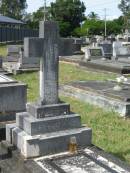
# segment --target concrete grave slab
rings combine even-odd
[[[130,116],[130,87],[127,85],[122,85],[123,89],[120,91],[115,91],[113,87],[117,85],[116,82],[108,81],[100,82],[102,81],[76,81],[78,82],[74,82],[67,85],[62,86],[60,90],[62,95],[63,94],[69,96],[71,96],[94,105],[96,105],[107,110],[112,111],[118,112],[120,115],[121,116]]]
[[[10,172],[11,173],[41,173],[96,173],[94,172],[101,173],[129,173],[130,171],[130,166],[126,163],[120,160],[112,155],[107,153],[95,146],[90,147],[82,149],[83,150],[78,150],[77,154],[71,154],[69,151],[56,154],[52,154],[47,156],[40,157],[33,159],[26,159],[26,160],[19,154],[18,150],[14,150],[12,147],[12,156],[13,157],[9,158],[9,155],[3,146],[2,148],[4,141],[0,147],[0,154],[3,158],[5,157],[6,159],[1,161],[1,158],[0,161],[0,167],[2,172],[6,173]],[[11,146],[7,146],[10,147],[11,149]]]
[[[104,152],[100,150],[100,152],[95,146],[93,149],[90,147],[78,152],[79,153],[75,154],[72,155],[66,152],[67,153],[61,153],[56,155],[52,155],[36,159],[35,158],[35,162],[39,165],[39,167],[46,171],[50,173],[62,173],[60,172],[67,173],[110,173],[128,173],[130,170],[129,171],[129,166],[123,165],[123,162],[121,162],[117,159],[112,156],[107,154]]]
[[[122,61],[118,60],[120,61],[112,60],[104,60],[106,61],[99,59],[97,60],[92,60],[87,62],[83,61],[80,61],[79,64],[81,66],[89,68],[96,69],[103,71],[107,71],[116,73],[125,74],[129,74],[130,72],[130,64],[127,63],[127,62],[120,60]]]

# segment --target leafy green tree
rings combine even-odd
[[[121,0],[119,6],[118,4],[118,8],[122,11],[123,15],[124,24],[123,25],[125,29],[130,27],[130,23],[127,21],[130,21],[130,0]]]
[[[89,35],[87,36],[94,35],[104,35],[105,25],[104,21],[103,20],[87,19],[83,25],[82,28],[76,28],[75,31],[75,35],[80,36],[84,36]],[[116,34],[121,33],[122,31],[123,26],[122,23],[124,21],[120,20],[122,19],[121,17],[118,19],[116,19],[112,21],[107,21],[107,35]]]
[[[25,13],[25,10],[27,6],[26,0],[0,0],[1,7],[0,8],[0,13],[3,15],[17,19],[22,19]]]
[[[44,7],[40,7],[37,11],[32,13],[33,14],[27,14],[24,16],[24,20],[27,24],[28,27],[34,29],[38,29],[39,27],[39,21],[42,21],[44,18]],[[46,18],[48,21],[51,17],[50,16],[50,7],[46,7]]]
[[[123,15],[128,15],[128,14],[130,11],[130,0],[121,0],[119,6],[118,4],[118,8],[122,11]]]
[[[59,22],[60,30],[61,37],[62,36],[68,36],[73,35],[75,28],[80,27],[81,22],[83,21],[85,17],[84,13],[86,8],[85,7],[84,3],[79,0],[56,0],[56,2],[52,3],[51,4],[50,11],[52,18],[53,19]]]

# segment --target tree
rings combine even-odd
[[[25,10],[27,6],[26,0],[0,0],[1,4],[0,11],[1,14],[6,16],[14,18],[19,20],[22,19],[25,13]]]
[[[97,15],[95,12],[90,12],[88,15],[89,19],[95,19],[95,20],[99,19],[98,13]]]
[[[105,24],[103,20],[88,19],[87,18],[85,22],[82,27],[83,28],[76,28],[75,31],[75,35],[82,36],[84,36],[89,35],[87,36],[94,35],[104,35],[104,26]],[[122,22],[123,22],[121,17],[117,18],[119,19],[115,19],[112,21],[107,21],[107,35],[116,34],[121,33],[123,27]]]
[[[130,0],[121,0],[120,5],[119,3],[118,8],[122,11],[123,15],[126,15],[124,16],[128,15],[129,11],[130,13]]]
[[[24,16],[24,20],[29,28],[36,29],[40,28],[39,27],[39,21],[42,21],[44,18],[44,7],[40,7],[37,11],[32,13],[33,14],[27,14]],[[49,21],[50,17],[50,12],[49,11],[50,7],[46,7],[46,19],[48,19]]]
[[[56,2],[52,3],[51,4],[50,11],[52,18],[53,19],[59,22],[60,30],[61,37],[62,36],[69,36],[73,35],[73,30],[74,32],[75,28],[80,27],[81,22],[83,21],[85,17],[84,13],[86,8],[85,7],[84,3],[79,0],[56,0]]]
[[[118,8],[122,11],[124,19],[124,28],[128,28],[129,26],[128,27],[129,23],[128,21],[130,20],[130,0],[121,0],[120,5],[119,3]]]

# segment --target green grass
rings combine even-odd
[[[71,104],[71,110],[75,112],[80,114],[82,118],[82,123],[92,128],[93,132],[93,144],[94,144],[99,147],[110,153],[111,153],[117,156],[121,159],[129,163],[130,163],[130,120],[128,119],[123,120],[125,119],[119,117],[117,113],[113,112],[107,112],[102,109],[92,105],[88,104],[85,103],[72,98],[62,97],[62,101],[63,100]]]
[[[124,119],[119,117],[117,113],[111,112],[107,112],[102,109],[83,102],[77,100],[73,98],[63,97],[61,97],[61,99],[71,104],[71,110],[75,112],[80,114],[82,118],[82,123],[92,128],[93,132],[93,143],[106,151],[115,155],[129,163],[130,163],[130,120],[128,119],[124,120]],[[117,76],[116,75],[111,73],[112,74],[95,73],[89,72],[82,70],[75,66],[69,64],[61,63],[60,64],[60,82],[61,84],[69,82],[76,80],[100,80],[113,79]],[[39,92],[38,85],[39,87],[38,78],[38,74],[39,73],[35,72],[33,73],[29,73],[21,74],[14,76],[13,77],[18,80],[22,81],[28,84],[28,101],[33,101],[37,99],[38,97],[38,90]]]
[[[23,82],[28,85],[27,90],[27,97],[28,101],[36,101],[34,100],[38,99],[39,93],[39,76],[38,72],[35,72],[31,73],[27,73],[19,74],[15,76],[11,76],[17,80],[21,81],[22,82]]]
[[[60,63],[59,74],[60,74],[59,79],[60,84],[64,84],[72,81],[79,80],[100,80],[113,79],[117,76],[116,75],[111,73],[109,74],[97,73],[85,71],[76,67],[76,66],[64,63]],[[38,96],[38,92],[39,88],[38,89],[39,83],[38,77],[39,78],[38,72],[34,72],[32,73],[25,73],[14,76],[13,76],[14,78],[23,82],[27,84],[28,84],[28,101],[32,101],[36,100]]]
[[[5,56],[3,57],[7,56],[7,46],[5,45],[0,45],[0,56]]]
[[[65,63],[60,63],[60,83],[64,84],[75,80],[100,80],[115,79],[116,75],[113,73],[105,73],[99,72],[85,71],[84,70],[79,68],[79,67]]]

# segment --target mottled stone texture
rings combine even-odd
[[[60,38],[59,43],[59,56],[69,56],[73,55],[74,51],[73,53],[73,46],[74,40],[71,38]]]
[[[58,49],[59,33],[59,29],[57,23],[50,21],[46,21],[43,23],[44,22],[40,22],[40,29],[39,36],[40,38],[44,38],[43,53],[43,58],[41,58],[40,67],[40,97],[42,98],[42,102],[45,104],[54,104],[58,103],[58,72],[59,68],[58,66],[59,62]]]
[[[32,38],[34,37],[30,38],[24,38],[24,57],[30,58],[35,57],[36,58],[37,57],[41,57],[43,53],[43,46],[42,48],[43,43],[43,39],[35,38],[36,37]]]

